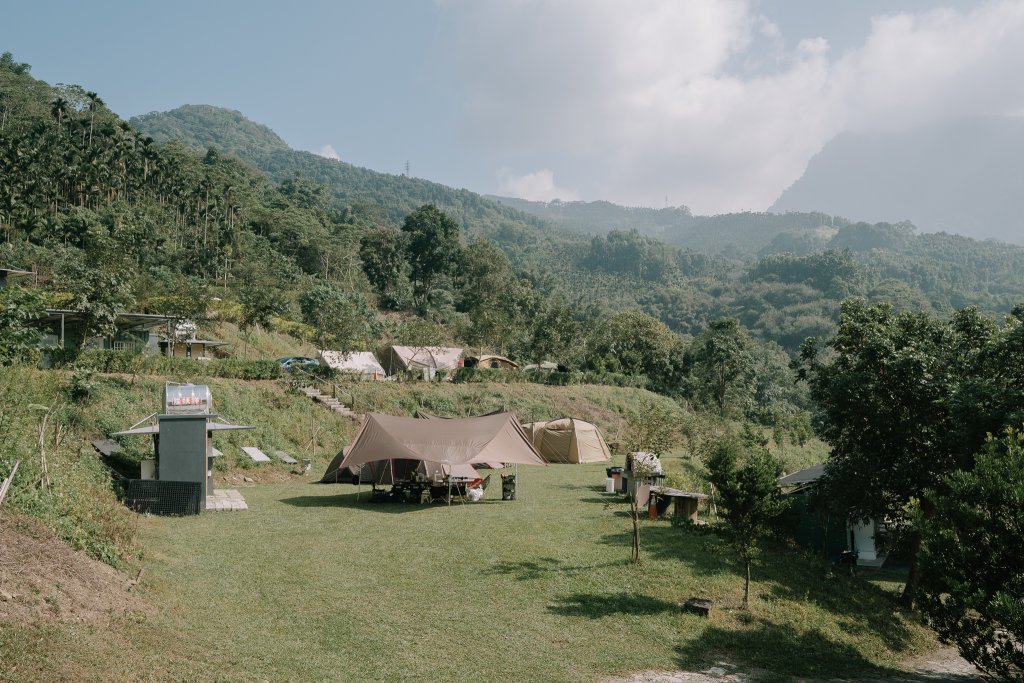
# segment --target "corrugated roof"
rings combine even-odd
[[[816,481],[823,475],[825,465],[822,463],[793,473],[778,479],[778,486],[793,486],[803,484],[812,483]]]

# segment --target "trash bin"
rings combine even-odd
[[[513,474],[502,474],[502,501],[515,500],[516,498],[516,476]]]
[[[623,471],[623,467],[615,466],[611,467],[606,467],[606,476],[610,478],[614,477],[617,474],[621,475]]]
[[[605,491],[607,493],[615,493],[615,485],[616,479],[609,477],[606,478]]]

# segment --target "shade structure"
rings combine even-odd
[[[423,419],[391,416],[368,412],[338,469],[383,460],[417,460],[443,464],[452,467],[457,465],[492,462],[544,465],[544,460],[532,445],[522,426],[511,412],[478,417],[442,419]]]
[[[421,409],[417,409],[415,412],[415,417],[421,419],[454,419],[449,417],[434,415]],[[481,463],[476,463],[490,469],[501,469],[505,467],[505,463],[492,461]],[[500,408],[485,414],[481,416],[488,416],[506,412],[504,408]]]
[[[334,370],[344,373],[359,375],[366,379],[382,379],[386,377],[386,373],[383,367],[372,352],[346,352],[327,350],[322,350],[319,355],[322,363]]]
[[[374,461],[362,465],[358,473],[360,483],[381,486],[394,484],[396,480],[403,480],[412,479],[414,475],[420,475],[430,482],[441,483],[447,475],[473,480],[479,477],[476,471],[470,464],[447,465],[433,462],[402,459],[391,459]]]
[[[611,459],[610,451],[598,428],[591,423],[573,418],[564,418],[555,421],[528,423],[523,426],[536,449],[548,463],[568,463],[579,464],[606,461]]]

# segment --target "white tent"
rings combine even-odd
[[[387,375],[384,369],[372,352],[346,352],[323,350],[320,354],[320,358],[323,363],[336,371],[358,375],[363,379],[373,380],[378,379],[384,379]]]

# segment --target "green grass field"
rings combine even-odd
[[[754,568],[753,608],[749,615],[738,610],[743,582],[726,546],[714,533],[660,522],[644,522],[641,565],[629,564],[629,522],[623,501],[603,493],[604,466],[520,467],[520,501],[503,502],[496,482],[483,502],[461,506],[394,506],[356,500],[356,487],[292,482],[243,488],[249,512],[207,513],[195,518],[146,518],[140,524],[146,574],[140,591],[151,612],[117,619],[110,628],[84,625],[0,626],[0,642],[17,677],[2,680],[421,681],[595,681],[606,675],[653,668],[698,670],[724,660],[783,679],[789,676],[834,676],[893,669],[904,656],[935,644],[929,633],[895,610],[893,598],[867,582],[831,576],[823,566],[787,548],[770,548]],[[710,620],[681,613],[676,604],[692,596],[710,597],[717,604]]]

